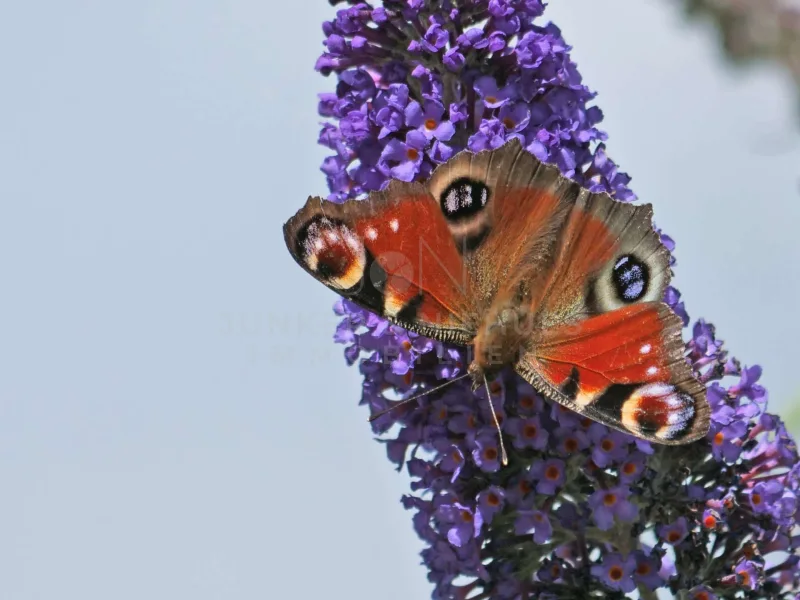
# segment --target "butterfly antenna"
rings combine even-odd
[[[484,373],[484,381],[487,392],[487,396],[489,405],[496,429],[497,429],[499,442],[501,453],[501,459],[504,466],[508,464],[508,459],[502,436],[502,431],[493,404],[491,391],[486,377]]]
[[[424,396],[446,387],[470,375],[466,373],[453,379],[449,380],[444,383],[408,398],[398,402],[390,407],[372,415],[369,417],[368,422],[371,422],[401,406],[405,405]]]

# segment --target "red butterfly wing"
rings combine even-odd
[[[317,279],[346,298],[406,328],[440,339],[463,343],[471,339],[468,323],[470,292],[470,281],[466,267],[437,201],[419,184],[406,184],[393,181],[385,191],[373,193],[364,201],[350,200],[341,204],[310,197],[304,208],[284,225],[285,242],[296,262]]]
[[[619,203],[606,194],[595,194],[581,188],[560,233],[547,279],[532,295],[532,310],[541,329],[533,335],[528,352],[516,368],[548,396],[593,419],[649,440],[667,444],[686,443],[704,436],[709,427],[709,411],[704,386],[696,379],[684,357],[680,318],[661,300],[670,277],[669,255],[652,226],[652,207]]]
[[[574,324],[551,328],[545,331],[533,352],[525,356],[518,367],[526,377],[539,380],[539,387],[545,389],[546,395],[591,418],[626,432],[663,444],[687,443],[705,435],[709,425],[709,412],[705,397],[705,388],[694,376],[684,356],[680,319],[664,303],[637,303],[581,321]]]

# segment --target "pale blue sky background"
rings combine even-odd
[[[406,600],[430,596],[409,516],[398,503],[407,481],[391,469],[358,407],[359,380],[332,341],[334,295],[296,268],[283,246],[281,225],[311,193],[324,193],[317,136],[316,93],[335,85],[311,70],[321,42],[320,21],[333,10],[322,0],[276,1],[143,0],[124,2],[33,0],[3,3],[0,12],[0,270],[3,285],[0,324],[0,600],[77,600],[335,598]],[[793,89],[778,71],[733,72],[725,68],[709,31],[683,21],[668,1],[561,0],[548,11],[575,47],[574,56],[606,115],[610,154],[629,172],[641,200],[654,202],[657,222],[679,242],[677,280],[693,316],[707,315],[717,323],[720,335],[746,363],[761,362],[777,409],[788,404],[800,387],[794,348],[800,329],[794,310],[799,293],[800,148]]]

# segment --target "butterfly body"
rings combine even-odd
[[[436,169],[425,184],[393,181],[383,191],[371,193],[366,200],[337,204],[313,197],[284,227],[286,245],[299,265],[334,291],[401,326],[437,340],[475,347],[469,372],[476,386],[510,365],[546,397],[595,420],[645,439],[665,444],[687,443],[705,435],[709,421],[705,389],[685,362],[680,320],[662,300],[670,275],[668,252],[651,225],[652,207],[621,203],[602,193],[593,193],[560,175],[555,167],[542,164],[513,140],[499,149],[474,154],[464,150]]]

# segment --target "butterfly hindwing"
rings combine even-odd
[[[436,169],[427,183],[431,195],[439,201],[459,250],[467,262],[473,280],[473,291],[481,296],[483,309],[487,309],[504,284],[521,272],[544,271],[557,233],[573,204],[580,187],[561,176],[556,166],[542,164],[515,139],[495,150],[474,153],[463,151]]]
[[[559,244],[555,253],[547,283],[541,288],[542,298],[538,300],[538,311],[551,322],[602,313],[635,303],[661,300],[670,278],[669,254],[652,226],[652,207],[648,204],[638,206],[617,201],[605,194],[592,193],[582,189],[560,235]]]

